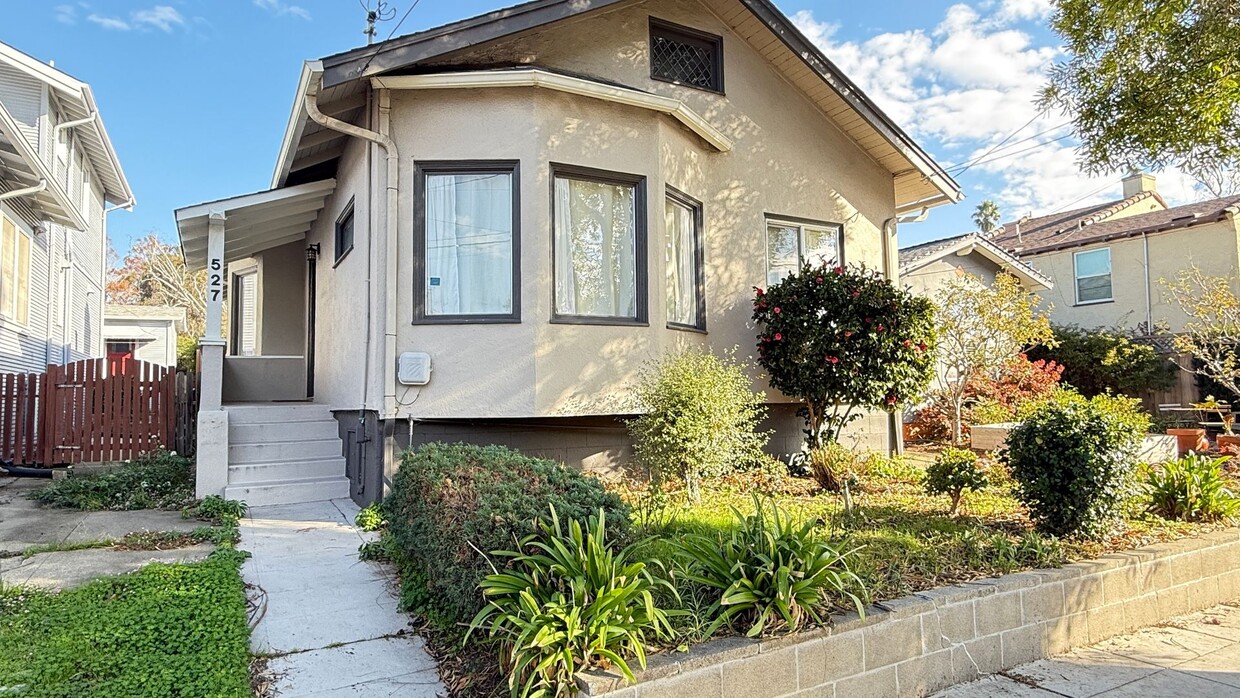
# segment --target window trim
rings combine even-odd
[[[229,318],[230,344],[228,353],[229,357],[239,357],[244,358],[262,356],[261,343],[262,330],[261,321],[262,296],[261,291],[260,267],[256,264],[244,266],[236,271],[230,271],[231,276],[229,306]],[[241,287],[242,279],[247,277],[253,277],[255,285],[255,299],[253,316],[255,345],[253,354],[240,354],[242,323],[237,319],[244,317],[239,308],[242,301]]]
[[[7,211],[0,209],[0,219],[8,220],[15,232],[13,269],[8,270],[0,269],[0,284],[5,275],[11,273],[15,275],[14,294],[14,315],[10,316],[5,308],[0,307],[0,323],[9,324],[24,331],[31,328],[30,314],[32,283],[32,262],[35,250],[35,236],[28,232],[16,216],[9,215]],[[19,250],[23,236],[26,241],[26,265],[24,270],[17,270],[21,256]],[[25,306],[21,307],[18,300],[22,295],[17,291],[24,277],[26,285]],[[3,222],[0,220],[0,262],[2,262],[3,228]]]
[[[763,279],[764,284],[769,285],[769,274],[771,266],[769,245],[766,238],[769,234],[770,227],[775,226],[795,227],[798,231],[798,269],[805,265],[805,228],[814,228],[830,230],[834,229],[836,235],[837,257],[835,265],[841,267],[846,265],[844,225],[839,223],[779,214],[765,214],[764,219],[765,227],[763,233],[764,258]]]
[[[521,320],[521,193],[520,160],[424,160],[415,162],[413,225],[413,325],[494,324],[519,324]],[[464,173],[489,174],[505,174],[511,176],[512,218],[512,313],[502,314],[430,315],[426,314],[426,181],[428,176]]]
[[[646,190],[647,176],[552,162],[550,166],[549,186],[550,208],[549,232],[551,237],[551,263],[552,271],[550,324],[562,324],[622,326],[649,326],[648,300],[649,288],[648,216]],[[555,183],[558,177],[619,186],[632,186],[634,191],[634,241],[636,317],[558,314],[556,300],[555,260],[556,248],[556,204]]]
[[[1113,269],[1113,259],[1110,246],[1073,252],[1074,292],[1075,306],[1082,306],[1114,302]],[[1111,283],[1110,294],[1105,298],[1085,300],[1080,299],[1080,287],[1079,283],[1082,278],[1087,279],[1096,278],[1102,276],[1107,276]],[[1093,253],[1106,251],[1108,270],[1106,274],[1096,274],[1082,277],[1079,273],[1078,259],[1080,255]]]
[[[690,27],[674,23],[651,16],[649,22],[647,54],[651,80],[725,96],[724,51],[724,37]],[[671,79],[657,75],[653,53],[654,40],[656,32],[691,43],[700,43],[708,45],[713,49],[715,74],[717,87],[705,87]]]
[[[707,333],[706,316],[706,303],[704,261],[704,206],[702,202],[671,185],[665,184],[665,200],[669,200],[691,210],[693,214],[694,226],[694,282],[697,311],[697,323],[689,324],[667,321],[666,325],[668,329]],[[665,240],[669,238],[669,232],[664,230]]]
[[[333,228],[334,258],[333,268],[339,266],[342,262],[354,248],[356,235],[355,197],[351,197],[349,201],[336,220]],[[340,235],[343,220],[351,216],[353,220],[353,230],[348,247],[342,250],[340,245],[341,239]]]

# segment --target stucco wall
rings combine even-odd
[[[1022,258],[1055,281],[1055,289],[1041,294],[1045,305],[1053,306],[1051,317],[1055,323],[1076,324],[1086,328],[1109,326],[1134,328],[1147,320],[1147,295],[1144,245],[1141,236],[1031,256]],[[1158,279],[1173,280],[1179,271],[1195,265],[1210,275],[1235,277],[1240,259],[1237,244],[1237,226],[1231,220],[1148,235],[1150,269],[1149,300],[1155,326],[1165,323],[1172,332],[1181,329],[1186,317],[1167,296]],[[1111,248],[1113,302],[1076,305],[1073,253],[1105,247]]]
[[[305,329],[306,277],[305,243],[295,242],[265,251],[258,255],[260,270],[261,335],[260,346],[263,354],[269,356],[302,356],[305,349],[306,334]]]
[[[411,225],[402,223],[399,239],[398,351],[428,351],[435,367],[429,387],[396,391],[405,415],[436,417],[503,417],[607,414],[622,411],[627,388],[644,362],[674,348],[701,343],[720,351],[738,347],[743,358],[753,350],[754,330],[749,321],[752,287],[765,284],[765,214],[781,214],[844,224],[847,261],[882,266],[881,223],[894,213],[893,179],[713,15],[690,0],[638,4],[488,49],[485,56],[459,56],[458,61],[521,61],[536,55],[538,64],[583,73],[682,98],[735,141],[735,150],[720,154],[664,116],[584,98],[530,89],[393,92],[393,133],[402,154],[401,213],[412,212],[411,160],[512,159],[521,161],[521,260],[522,320],[521,324],[461,326],[412,325]],[[552,295],[549,166],[552,161],[646,176],[650,326],[632,327],[550,324]],[[662,205],[666,184],[705,202],[707,335],[665,329]],[[727,97],[650,80],[646,56],[648,18],[654,6],[660,18],[724,35]],[[755,369],[755,387],[765,387]]]

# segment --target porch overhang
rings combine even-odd
[[[25,204],[32,218],[65,226],[75,230],[86,230],[88,225],[71,201],[61,182],[53,174],[23,135],[18,124],[4,106],[0,104],[0,193],[30,188],[32,193],[13,203]]]
[[[300,185],[254,193],[182,208],[176,211],[176,222],[186,263],[193,268],[206,267],[210,219],[213,215],[224,218],[223,262],[227,263],[248,257],[259,252],[300,240],[304,240],[336,186],[335,178]]]

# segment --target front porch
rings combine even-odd
[[[177,222],[187,266],[207,270],[205,335],[200,342],[201,408],[198,416],[197,495],[219,494],[254,505],[309,501],[349,496],[341,443],[329,408],[314,403],[315,296],[319,246],[306,244],[307,236],[335,187],[335,180],[326,180],[212,202],[177,210]]]

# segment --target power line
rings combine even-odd
[[[385,39],[380,43],[385,43],[391,39],[400,28],[411,13],[417,6],[421,0],[414,0],[399,21]],[[366,70],[380,51],[377,48],[368,58],[366,62],[358,72],[359,76],[364,74]],[[380,11],[385,7],[386,3],[380,0],[378,7]]]
[[[1061,211],[1102,192],[1118,183],[1121,180],[1112,180],[1097,189],[1086,194],[1055,209],[1044,215],[1052,215]]]
[[[957,175],[962,174],[970,168],[980,160],[986,157],[1005,144],[1039,118],[1046,114],[1047,110],[1044,110],[1036,114],[1027,122],[1015,131],[1010,134],[1001,141],[993,146],[980,156],[973,161],[965,164],[961,170],[955,174]]]
[[[1005,152],[1013,147],[1029,141],[1034,140],[1044,135],[1054,132],[1067,126],[1071,125],[1071,122],[1065,122],[1054,127],[1049,128],[1027,137],[1013,142],[1002,148],[992,151],[997,155]],[[973,160],[958,164],[946,166],[945,169],[949,172],[980,163],[980,159],[985,156],[980,156]]]
[[[1073,134],[1065,134],[1065,135],[1018,150],[1014,151],[1006,151],[989,159],[978,161],[972,164],[986,164],[1007,158],[1013,156],[1035,151],[1071,137]],[[960,173],[952,173],[954,175]]]

